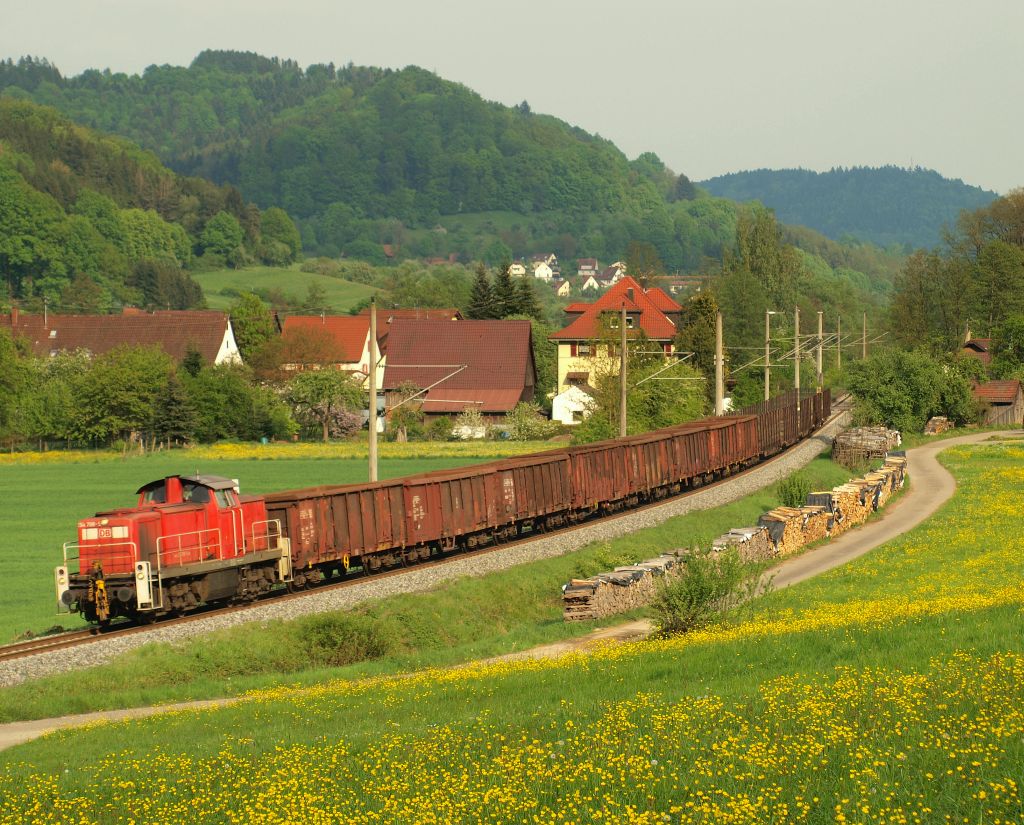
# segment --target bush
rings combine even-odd
[[[452,419],[448,416],[441,416],[430,422],[426,429],[426,436],[429,441],[449,441],[454,439]]]
[[[798,472],[779,482],[777,486],[777,494],[783,505],[794,508],[803,506],[806,502],[808,494],[812,492],[811,481],[803,474]]]
[[[340,666],[383,657],[394,651],[396,647],[394,636],[389,634],[385,626],[364,616],[346,613],[320,615],[304,620],[300,627],[300,641],[310,662],[322,666]]]
[[[672,635],[696,630],[710,623],[715,613],[734,604],[746,585],[756,574],[741,561],[734,547],[717,554],[696,550],[684,559],[685,570],[662,585],[652,604],[657,628],[661,635]]]
[[[548,437],[557,428],[541,412],[537,404],[526,402],[519,402],[508,415],[505,421],[509,439],[519,441],[536,440]]]

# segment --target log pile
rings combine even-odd
[[[712,541],[712,547],[714,551],[720,552],[730,547],[735,547],[741,560],[745,563],[763,561],[773,558],[776,554],[776,550],[767,529],[763,525],[753,527],[735,528]]]
[[[866,520],[872,511],[885,504],[893,493],[904,485],[906,457],[888,456],[880,469],[828,491],[809,493],[806,505],[797,508],[779,507],[763,515],[756,527],[735,528],[712,541],[712,553],[718,553],[730,547],[736,548],[743,563],[758,562],[795,553],[810,543],[838,535]],[[662,582],[686,573],[685,557],[689,551],[682,549],[632,565],[626,566],[586,579],[573,579],[563,587],[563,617],[565,621],[596,619],[628,611],[651,603]]]
[[[941,416],[936,416],[929,419],[924,430],[924,435],[937,435],[953,428],[953,424],[947,417]]]
[[[884,458],[888,452],[899,447],[901,443],[900,432],[882,427],[860,427],[847,430],[835,437],[832,450],[832,459],[846,467],[855,467],[876,458]]]
[[[599,618],[625,612],[647,604],[652,600],[661,579],[678,575],[682,568],[677,554],[664,554],[635,565],[619,567],[612,571],[586,579],[573,579],[563,589],[563,617],[565,621],[578,621]]]

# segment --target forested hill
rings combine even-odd
[[[727,209],[707,203],[691,211],[684,207],[696,194],[689,180],[667,169],[650,153],[630,162],[612,143],[549,116],[533,113],[525,102],[513,108],[486,101],[470,89],[413,66],[399,71],[368,67],[316,65],[303,69],[293,62],[248,53],[211,51],[200,54],[189,67],[152,66],[139,76],[92,70],[67,78],[45,60],[0,61],[0,93],[53,106],[82,124],[126,137],[151,150],[176,171],[235,185],[260,207],[280,206],[300,222],[308,251],[345,252],[356,239],[399,245],[410,240],[386,226],[366,227],[364,220],[397,220],[405,228],[435,228],[443,216],[501,212],[527,217],[543,216],[548,240],[570,234],[580,253],[614,261],[632,240],[651,243],[669,270],[698,266],[703,256],[720,254],[719,227],[732,221]],[[537,250],[522,250],[511,226],[508,244],[515,255]],[[442,253],[424,242],[417,255]]]
[[[202,302],[202,293],[184,271],[198,256],[220,265],[256,260],[280,263],[294,260],[302,248],[298,232],[282,209],[262,211],[244,201],[237,189],[179,175],[164,167],[154,155],[121,138],[106,136],[75,124],[56,111],[25,101],[0,98],[0,273],[7,296],[20,299],[45,296],[61,311],[98,311],[120,303],[183,308]]]
[[[894,243],[916,248],[931,247],[940,242],[942,227],[953,225],[961,210],[973,210],[987,205],[997,197],[996,193],[943,177],[934,171],[918,168],[912,169],[887,166],[879,168],[858,167],[819,173],[802,169],[744,171],[712,178],[700,184],[713,194],[741,202],[756,200],[773,209],[782,222],[810,227],[836,240],[848,235],[886,247]]]
[[[90,126],[127,137],[154,151],[174,170],[240,186],[257,203],[278,205],[303,219],[340,200],[370,216],[390,216],[414,223],[436,220],[438,215],[509,209],[525,213],[549,210],[632,211],[642,209],[646,198],[667,194],[676,181],[664,179],[648,185],[613,144],[548,116],[532,114],[525,103],[512,108],[489,102],[465,87],[413,66],[397,71],[368,67],[315,65],[304,70],[294,63],[247,53],[205,51],[189,67],[151,66],[141,76],[92,71],[68,79],[44,60],[0,63],[0,86],[12,94],[16,88]]]

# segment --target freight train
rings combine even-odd
[[[142,486],[136,506],[101,513],[79,522],[76,540],[64,545],[64,563],[54,571],[58,607],[103,626],[119,616],[144,621],[168,614],[179,614],[206,603],[252,600],[281,584],[298,589],[356,569],[366,573],[554,529],[668,497],[744,469],[791,446],[817,429],[831,414],[831,398],[828,390],[799,396],[795,391],[728,416],[707,418],[640,435],[372,483],[316,487],[257,496],[240,496],[237,481],[210,475],[172,476]]]

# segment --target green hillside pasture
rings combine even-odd
[[[1020,787],[1024,779],[1024,586],[1023,449],[995,446],[953,450],[946,458],[959,481],[956,497],[925,525],[843,568],[759,600],[710,629],[667,640],[609,647],[598,654],[421,672],[409,677],[330,682],[305,690],[281,688],[230,708],[175,714],[60,733],[0,755],[0,790],[9,812],[3,821],[130,820],[201,822],[307,820],[319,815],[324,821],[623,822],[1017,822],[1024,816]]]
[[[570,578],[588,576],[680,547],[703,546],[730,528],[755,522],[760,514],[780,503],[777,488],[768,488],[727,506],[671,519],[657,527],[586,547],[573,553],[481,577],[460,579],[431,592],[393,597],[348,613],[267,626],[248,624],[229,631],[204,636],[201,642],[184,647],[148,646],[88,672],[50,678],[0,692],[0,720],[39,718],[66,713],[240,694],[248,690],[283,684],[312,684],[341,676],[352,678],[454,664],[523,649],[592,630],[595,622],[564,624],[559,586]],[[847,473],[826,458],[819,458],[804,471],[819,490],[848,479]]]
[[[85,626],[79,615],[56,615],[52,571],[62,561],[62,543],[74,539],[78,521],[99,511],[135,504],[135,490],[151,480],[173,474],[199,471],[239,479],[244,493],[257,493],[327,484],[353,483],[366,480],[366,463],[356,460],[293,459],[273,461],[257,460],[196,460],[183,453],[159,453],[122,460],[82,463],[11,464],[0,467],[0,523],[5,526],[0,555],[6,586],[0,618],[0,644],[27,631],[39,633],[59,622],[67,628]],[[471,464],[484,460],[460,456],[447,458],[383,459],[378,466],[381,479]]]
[[[224,290],[233,290],[239,293],[279,289],[297,303],[304,302],[310,285],[316,284],[324,289],[328,309],[338,313],[344,313],[364,299],[374,294],[377,290],[370,286],[315,273],[304,273],[294,266],[289,268],[255,267],[243,269],[227,269],[193,273],[193,277],[203,289],[208,305],[211,309],[226,310],[237,298],[236,294],[224,294]]]

